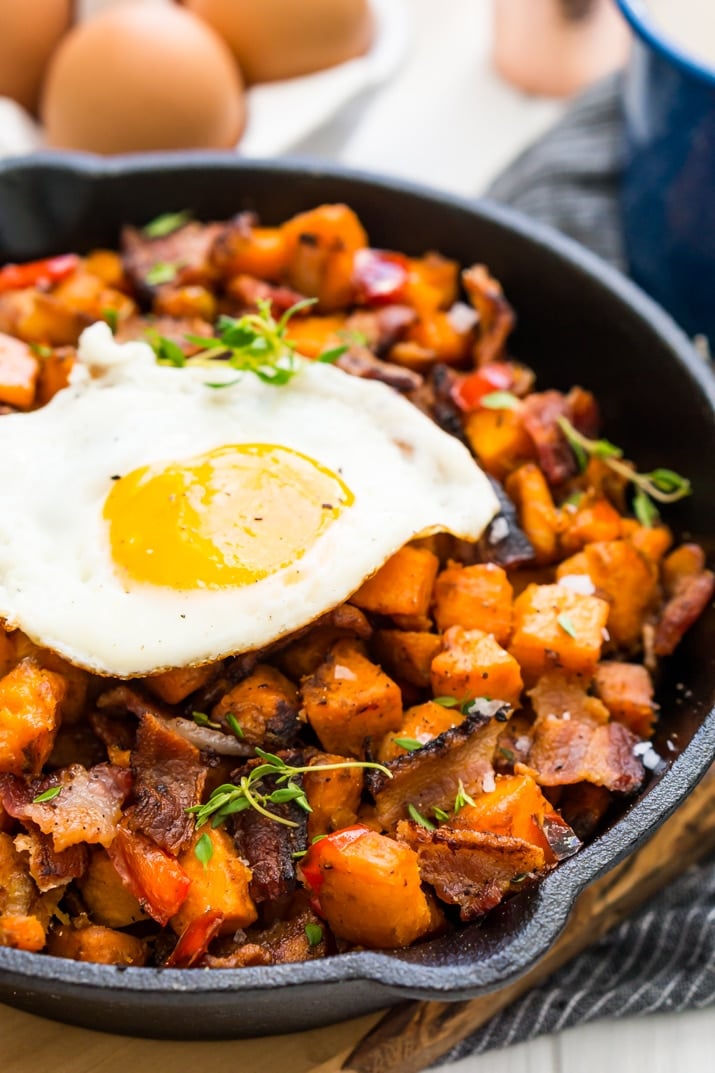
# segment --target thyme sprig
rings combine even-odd
[[[623,459],[623,450],[605,439],[595,440],[585,436],[576,429],[566,417],[558,417],[557,422],[574,453],[581,469],[584,470],[590,457],[602,459],[609,468],[635,487],[634,510],[641,524],[649,526],[658,521],[658,512],[652,500],[666,504],[673,503],[691,494],[691,485],[688,479],[669,469],[660,467],[646,473],[639,473],[633,465]]]
[[[316,299],[304,299],[294,304],[276,320],[272,314],[270,300],[258,299],[257,304],[258,312],[246,314],[238,318],[223,315],[218,318],[214,336],[187,335],[185,339],[200,351],[196,354],[187,358],[181,347],[155,332],[149,334],[148,339],[154,350],[159,364],[177,367],[199,366],[213,370],[229,368],[241,372],[251,372],[264,382],[277,386],[287,384],[299,371],[305,361],[287,335],[290,319],[298,312],[314,305]],[[334,363],[349,347],[345,345],[332,348],[320,354],[316,360],[322,363]],[[206,383],[211,388],[226,388],[238,382],[238,378]]]
[[[236,783],[222,784],[215,789],[205,803],[190,807],[185,810],[195,816],[197,829],[210,821],[213,828],[218,827],[231,815],[251,808],[268,818],[287,827],[297,828],[299,824],[270,810],[269,805],[293,802],[307,813],[312,811],[303,787],[292,780],[302,773],[353,768],[378,770],[391,778],[391,772],[382,764],[364,761],[348,761],[330,764],[292,765],[276,755],[256,747],[256,753],[261,762]],[[269,791],[262,783],[268,777],[273,778],[275,788]]]

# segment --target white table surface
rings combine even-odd
[[[557,103],[527,99],[502,84],[488,68],[489,34],[489,0],[398,0],[407,4],[412,16],[412,36],[404,63],[395,77],[368,102],[347,110],[301,146],[300,150],[362,168],[411,179],[464,195],[477,194],[518,151],[543,131],[562,111]],[[579,1073],[632,1073],[645,1063],[649,1073],[703,1073],[713,1068],[712,1045],[715,1040],[715,1009],[618,1021],[602,1021],[437,1069],[439,1073]],[[65,1064],[62,1054],[33,1059],[31,1047],[25,1056],[4,1055],[0,1038],[0,1073],[60,1073]],[[86,1054],[86,1071],[116,1068],[97,1035],[97,1055]],[[230,1042],[213,1052],[212,1073],[234,1070]],[[148,1064],[135,1072],[144,1073],[150,1069],[164,1073],[160,1044],[145,1045]],[[37,1054],[42,1053],[43,1022],[37,1020]],[[200,1067],[192,1062],[177,1073]]]
[[[503,84],[490,69],[488,61],[490,38],[489,0],[408,0],[412,13],[412,40],[401,70],[358,115],[344,114],[303,147],[325,158],[421,182],[464,195],[479,194],[508,161],[547,128],[563,112],[561,103],[524,97]],[[633,1073],[645,1062],[650,1073],[700,1073],[713,1068],[712,1048],[715,1041],[715,1009],[684,1013],[602,1021],[438,1068],[437,1073],[614,1073]]]

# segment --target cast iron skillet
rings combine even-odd
[[[606,434],[647,470],[660,463],[690,476],[695,494],[668,513],[669,523],[715,551],[715,385],[699,356],[669,318],[631,284],[578,246],[513,212],[489,203],[472,203],[405,184],[306,163],[250,163],[227,156],[181,155],[100,161],[90,157],[39,157],[0,164],[0,260],[33,258],[115,242],[121,222],[143,223],[163,212],[190,207],[198,217],[220,219],[250,207],[267,224],[326,201],[346,201],[360,214],[373,244],[417,254],[433,248],[466,264],[484,260],[501,281],[520,318],[512,352],[536,369],[540,387],[568,388],[575,382],[593,390],[601,402]],[[453,935],[397,953],[353,953],[313,962],[227,971],[118,969],[0,948],[0,999],[20,1008],[86,1027],[164,1038],[227,1038],[300,1030],[364,1013],[409,997],[459,999],[497,988],[521,974],[554,943],[580,890],[630,852],[667,818],[702,776],[715,754],[715,615],[710,610],[665,668],[659,690],[663,729],[655,744],[668,763],[607,831],[532,889],[502,905],[483,922]]]

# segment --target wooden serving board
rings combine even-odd
[[[240,1068],[256,1073],[275,1073],[276,1069],[289,1068],[292,1073],[415,1073],[436,1061],[461,1040],[600,937],[690,865],[715,848],[715,765],[689,798],[647,844],[582,894],[560,939],[528,974],[498,992],[460,1003],[408,1002],[388,1012],[309,1032],[257,1040],[198,1043],[151,1041],[112,1036],[60,1025],[0,1006],[0,1070],[4,1073],[126,1073],[127,1068],[137,1073],[168,1069],[175,1073],[193,1073],[197,1069],[210,1069],[212,1073],[233,1073]]]

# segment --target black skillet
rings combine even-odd
[[[483,260],[502,283],[520,318],[512,352],[537,370],[539,386],[566,389],[576,382],[594,391],[601,403],[605,433],[645,470],[663,464],[691,477],[694,496],[668,511],[668,522],[715,552],[715,383],[704,363],[670,319],[628,281],[577,245],[509,210],[484,202],[470,202],[402,183],[307,163],[250,163],[227,155],[193,155],[122,158],[108,162],[85,156],[43,156],[0,163],[0,263],[113,244],[123,221],[141,224],[166,211],[190,208],[199,218],[222,219],[242,209],[253,209],[269,224],[325,201],[345,201],[359,213],[374,245],[419,254],[432,248],[465,264]],[[666,819],[699,780],[715,755],[715,614],[711,608],[667,665],[659,691],[662,730],[655,744],[668,763],[602,835],[538,884],[460,933],[396,953],[354,953],[307,963],[217,971],[109,967],[0,948],[0,1001],[62,1021],[110,1031],[165,1038],[230,1038],[300,1030],[363,1014],[410,997],[459,999],[497,988],[519,976],[554,943],[580,890],[630,852]]]

